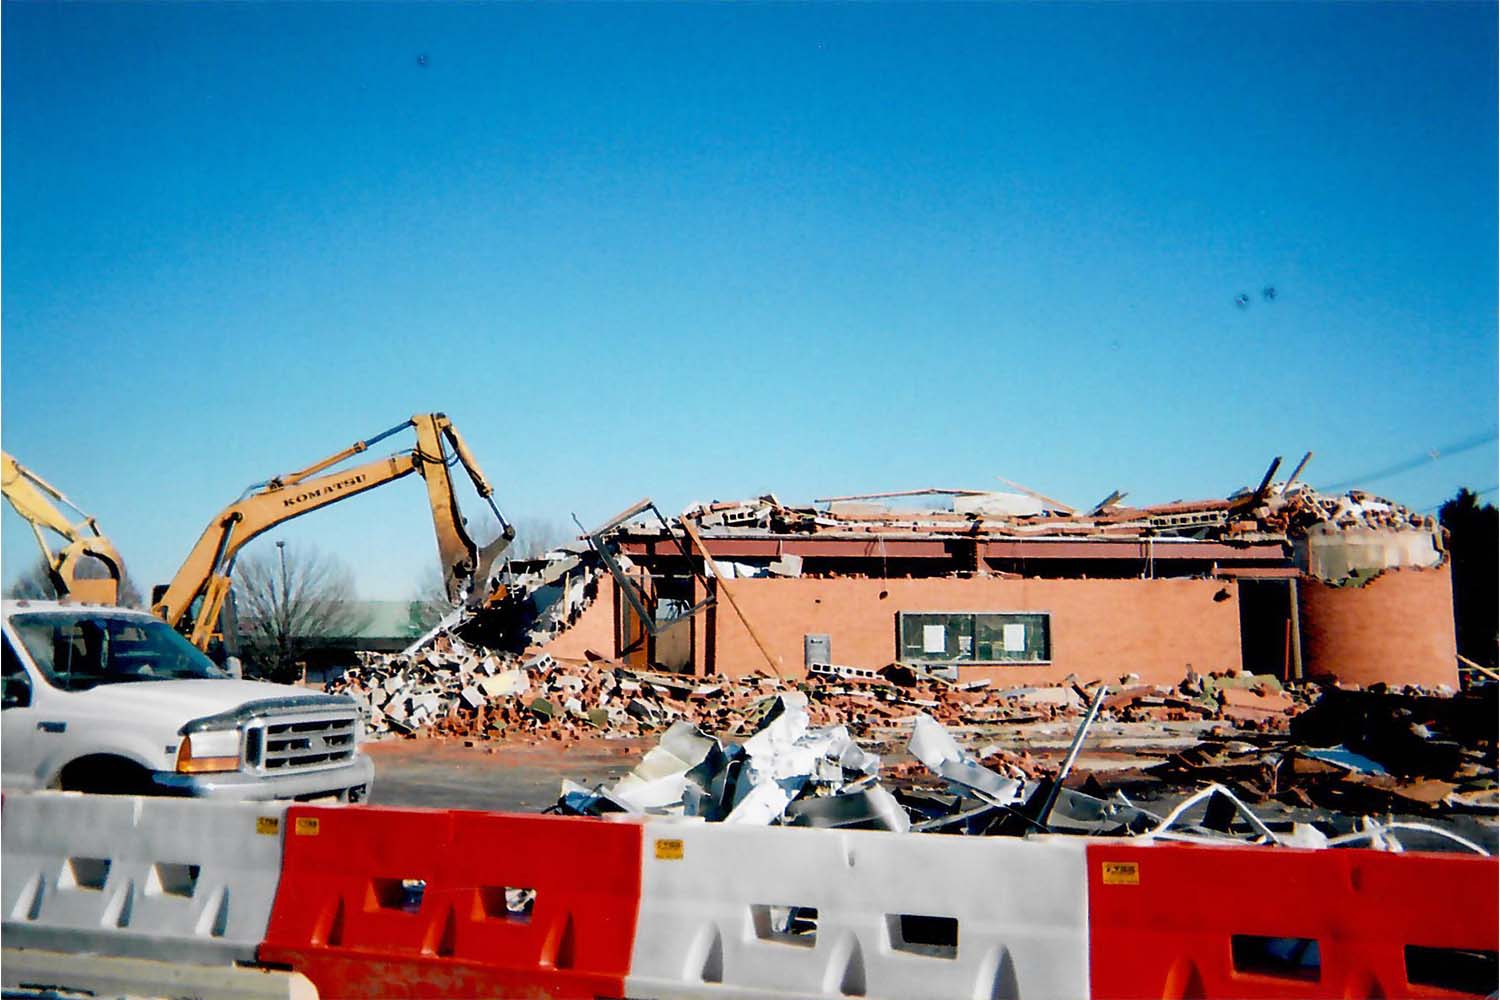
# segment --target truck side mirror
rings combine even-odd
[[[8,676],[3,678],[3,704],[0,704],[0,708],[6,709],[30,706],[30,686],[25,676]]]
[[[235,679],[242,679],[243,673],[241,660],[235,656],[230,656],[225,659],[223,666],[226,671]]]
[[[0,708],[6,709],[30,706],[31,688],[30,681],[22,666],[18,655],[13,648],[9,639],[4,639],[3,644],[3,672],[0,676],[4,680],[0,685],[0,694],[4,694],[0,701]]]

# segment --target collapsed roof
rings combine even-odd
[[[705,539],[802,536],[825,540],[916,539],[1001,539],[1146,542],[1199,541],[1231,546],[1236,550],[1280,551],[1298,570],[1329,582],[1358,582],[1388,568],[1439,566],[1445,554],[1442,530],[1434,517],[1357,489],[1336,495],[1322,494],[1306,484],[1265,482],[1259,489],[1244,489],[1227,498],[1127,507],[1120,502],[1125,495],[1117,491],[1087,511],[1079,511],[1034,494],[932,489],[825,499],[816,506],[789,506],[770,493],[752,500],[695,504],[679,520],[691,521]],[[639,522],[624,526],[624,533],[638,538],[667,534],[666,526]],[[940,498],[944,505],[915,509],[881,501]],[[1108,558],[1111,551],[1100,546],[1091,557]]]

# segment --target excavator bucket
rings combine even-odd
[[[5,453],[1,453],[3,468],[0,472],[0,491],[15,510],[30,523],[48,568],[48,575],[59,597],[92,603],[116,604],[124,574],[123,561],[108,539],[100,533],[94,520],[55,487]],[[108,578],[98,579],[81,578],[78,572],[88,558],[102,564]],[[69,541],[64,548],[54,554],[45,534],[46,530]],[[54,499],[81,515],[82,520],[76,524],[52,503]]]
[[[110,579],[74,579],[70,586],[69,597],[77,602],[113,605],[118,604],[119,588],[117,581]]]
[[[480,548],[477,555],[475,574],[468,601],[471,606],[492,606],[503,601],[508,592],[504,579],[505,562],[504,555],[514,537],[514,529],[507,524],[504,531],[492,542]]]

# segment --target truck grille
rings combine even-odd
[[[350,760],[355,755],[357,717],[354,713],[331,715],[326,714],[275,716],[258,720],[246,730],[246,762],[256,770],[267,774],[334,766]]]

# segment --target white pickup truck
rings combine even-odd
[[[365,799],[373,784],[373,762],[361,749],[362,725],[357,705],[349,698],[305,691],[296,687],[232,678],[161,620],[143,612],[102,606],[38,601],[5,601],[3,609],[3,707],[0,711],[0,782],[8,792],[50,787],[77,791],[255,799]]]

